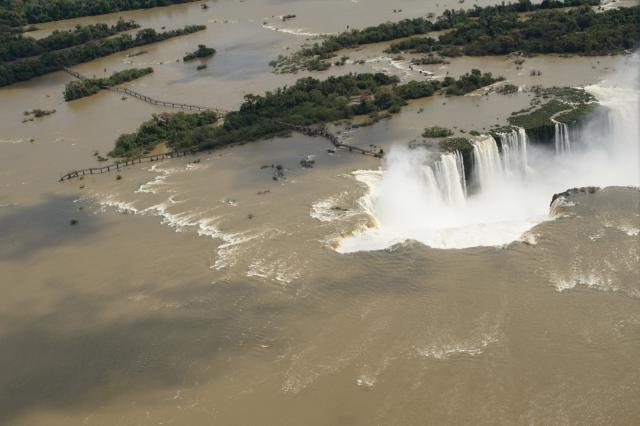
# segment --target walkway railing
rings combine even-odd
[[[206,107],[189,104],[167,101],[158,100],[145,95],[128,88],[110,87],[104,87],[104,89],[112,92],[124,94],[154,105],[192,111],[213,111],[220,115],[225,115],[229,112],[218,108]],[[82,80],[88,80],[89,78],[75,71],[65,67],[64,71],[76,78]]]
[[[335,148],[347,150],[350,152],[355,152],[380,158],[384,156],[384,152],[382,149],[376,150],[368,150],[341,142],[339,137],[328,131],[327,127],[315,127],[294,125],[292,124],[280,121],[275,121],[278,123],[291,129],[312,137],[323,137],[329,140]]]
[[[174,151],[166,153],[153,155],[142,156],[132,159],[117,162],[103,166],[83,169],[72,171],[62,176],[59,180],[60,182],[89,175],[100,174],[114,171],[118,171],[126,167],[143,163],[160,161],[166,159],[181,157],[196,154],[198,151],[194,149],[188,150]]]

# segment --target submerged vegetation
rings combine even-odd
[[[34,109],[30,111],[24,111],[24,113],[23,113],[25,117],[22,121],[24,123],[32,121],[36,118],[40,118],[56,113],[56,109],[50,110]]]
[[[434,21],[427,18],[408,19],[395,23],[385,23],[358,31],[354,30],[330,37],[323,41],[303,48],[290,56],[279,56],[277,60],[270,62],[276,71],[282,73],[330,67],[328,60],[341,50],[361,45],[410,37],[406,40],[392,44],[388,51],[394,53],[409,51],[420,53],[437,53],[442,57],[451,57],[463,55],[489,55],[504,54],[518,51],[530,53],[559,53],[594,54],[620,52],[637,46],[640,33],[638,23],[640,7],[612,9],[597,13],[590,7],[599,4],[599,0],[544,1],[535,5],[528,0],[523,0],[516,3],[474,8],[464,11],[447,10]],[[449,30],[437,38],[427,37],[412,37],[442,30]],[[564,9],[570,6],[579,8]]]
[[[188,53],[183,57],[183,61],[185,62],[200,58],[207,58],[213,56],[216,52],[215,48],[210,48],[204,45],[200,44],[197,50],[193,52]]]
[[[89,41],[81,45],[65,49],[47,52],[42,55],[0,64],[0,86],[5,86],[16,82],[23,81],[52,72],[61,70],[66,67],[85,62],[121,51],[165,40],[174,37],[185,35],[206,29],[204,25],[194,25],[175,30],[157,32],[153,29],[142,29],[133,36],[126,34],[122,34],[115,37]]]
[[[380,73],[372,74],[353,74],[337,77],[331,77],[323,81],[312,78],[299,79],[293,86],[278,89],[274,92],[268,92],[263,96],[248,94],[239,110],[227,114],[223,124],[216,127],[212,126],[217,117],[211,113],[193,114],[167,114],[143,124],[136,133],[122,136],[117,140],[115,149],[109,155],[117,157],[129,157],[141,155],[164,141],[171,149],[209,149],[234,143],[251,141],[289,132],[288,124],[299,125],[319,124],[366,115],[373,120],[381,116],[397,112],[408,100],[431,96],[437,92],[456,92],[476,90],[481,85],[491,84],[497,80],[488,73],[483,74],[476,69],[457,80],[449,78],[442,81],[410,82],[400,86],[398,78]]]
[[[189,2],[196,0],[103,0],[99,1],[91,0],[0,0],[0,21],[10,26],[15,26],[88,16],[98,15],[115,12],[137,9],[143,9]]]
[[[109,88],[123,83],[128,82],[149,74],[153,73],[153,69],[149,67],[140,69],[135,68],[117,72],[106,78],[98,78],[82,80],[75,80],[70,82],[65,85],[64,95],[65,101],[69,101],[93,95],[103,89]]]

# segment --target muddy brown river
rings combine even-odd
[[[572,140],[572,152],[559,156],[531,146],[520,176],[501,168],[503,186],[488,178],[481,194],[469,194],[459,207],[433,205],[426,192],[441,176],[429,150],[407,147],[418,141],[425,126],[442,125],[461,131],[486,130],[530,104],[530,94],[438,97],[413,102],[392,118],[357,130],[340,122],[331,127],[347,141],[359,147],[382,146],[389,155],[383,160],[344,151],[328,152],[328,141],[297,134],[125,169],[119,172],[59,183],[58,178],[69,170],[100,165],[92,153],[107,154],[119,134],[130,131],[163,109],[107,91],[66,104],[61,93],[72,77],[61,71],[0,90],[0,424],[15,425],[209,425],[636,424],[640,415],[640,208],[638,140],[638,54],[606,57],[528,57],[521,68],[507,57],[455,58],[450,64],[419,67],[438,76],[457,76],[475,68],[494,73],[521,87],[565,85],[585,87],[609,110],[607,127],[594,123]],[[389,58],[381,44],[350,51],[347,65],[322,72],[273,75],[268,63],[318,36],[471,4],[407,0],[253,1],[220,0],[183,5],[42,24],[35,37],[80,23],[115,22],[120,15],[156,29],[206,23],[208,30],[145,47],[138,57],[124,52],[73,67],[82,74],[99,76],[135,66],[153,66],[155,73],[126,85],[154,98],[231,109],[239,107],[245,94],[273,90],[308,74],[319,78],[351,72],[389,72],[405,81],[427,78],[408,62]],[[201,42],[219,51],[202,72],[194,64],[176,61]],[[550,205],[553,194],[584,185],[604,188],[593,193],[571,193]],[[55,109],[57,113],[23,124],[24,110]],[[276,164],[284,166],[285,180],[272,180]],[[314,157],[315,168],[301,168],[300,159]],[[284,23],[277,17],[287,14],[298,16]]]

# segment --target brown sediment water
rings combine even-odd
[[[297,134],[130,168],[113,175],[92,176],[61,184],[56,180],[69,170],[100,165],[92,152],[108,153],[118,135],[132,130],[162,108],[107,92],[65,104],[61,93],[70,76],[61,72],[0,89],[0,413],[1,424],[459,424],[555,424],[559,423],[632,424],[639,417],[637,359],[640,352],[639,197],[637,189],[619,187],[571,197],[556,211],[561,217],[538,224],[524,238],[502,246],[444,250],[409,241],[381,249],[341,254],[334,249],[345,239],[378,224],[363,204],[370,189],[353,172],[382,173],[380,159],[344,151],[328,152],[329,141]],[[84,75],[100,75],[135,66],[154,66],[154,74],[125,85],[154,98],[229,109],[238,108],[245,94],[269,91],[309,74],[319,78],[349,72],[386,71],[407,79],[424,77],[407,66],[411,55],[396,63],[383,52],[385,45],[369,46],[347,54],[354,60],[365,59],[365,65],[348,64],[319,73],[273,75],[267,62],[307,41],[306,33],[329,33],[438,11],[460,4],[450,1],[427,5],[419,1],[335,1],[325,2],[209,2],[206,11],[198,3],[42,24],[40,34],[81,23],[114,22],[121,15],[157,29],[204,23],[207,31],[141,48],[146,54],[130,57],[124,52],[74,67]],[[331,126],[346,142],[365,149],[420,142],[423,128],[435,125],[482,131],[529,105],[529,93],[436,98],[413,101],[399,114],[368,127]],[[437,75],[459,75],[473,68],[500,74],[518,86],[589,85],[610,77],[618,70],[634,66],[628,57],[539,57],[527,58],[521,69],[507,58],[456,58],[448,66],[421,66]],[[203,72],[195,64],[175,62],[200,42],[219,50]],[[57,109],[53,115],[22,124],[23,110]],[[301,168],[300,160],[310,155],[317,161],[312,169]],[[285,180],[273,180],[276,165],[283,165]],[[298,17],[284,23],[276,17],[291,13]],[[541,76],[529,76],[532,69],[543,71]]]

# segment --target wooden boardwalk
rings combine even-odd
[[[103,87],[103,89],[116,93],[125,94],[153,105],[191,111],[213,111],[220,115],[226,115],[229,111],[211,107],[206,107],[188,104],[169,101],[164,101],[155,99],[133,90],[132,89],[115,87]],[[89,78],[75,71],[65,67],[64,71],[76,78],[82,80],[88,80]]]
[[[154,155],[142,156],[132,159],[117,162],[103,166],[83,169],[72,171],[62,176],[59,180],[61,182],[89,175],[101,174],[113,171],[118,171],[126,167],[144,163],[160,161],[166,159],[195,155],[199,151],[192,149],[193,150],[174,151],[167,153]]]
[[[347,144],[341,142],[339,137],[328,131],[327,127],[321,126],[322,127],[301,126],[290,124],[285,122],[277,121],[277,123],[281,124],[291,129],[312,137],[323,137],[329,140],[335,148],[346,150],[350,152],[356,152],[365,155],[369,155],[377,158],[381,158],[385,155],[383,149],[375,150],[369,150]]]
[[[89,175],[101,174],[113,171],[118,171],[126,167],[148,162],[152,162],[195,154],[199,152],[196,148],[188,150],[176,151],[162,154],[142,156],[132,159],[117,162],[99,167],[95,167],[71,171],[61,177],[59,180],[61,182]],[[276,120],[276,123],[311,137],[322,137],[329,140],[335,149],[341,149],[375,157],[382,158],[384,154],[383,149],[375,150],[368,150],[341,142],[340,138],[332,133],[324,126],[317,127],[296,125]],[[113,92],[126,94],[152,104],[174,108],[184,109],[192,111],[213,111],[223,115],[228,112],[219,109],[172,102],[159,101],[129,89],[125,88],[104,88]],[[79,73],[68,68],[63,68],[67,73],[81,80],[89,79]]]

